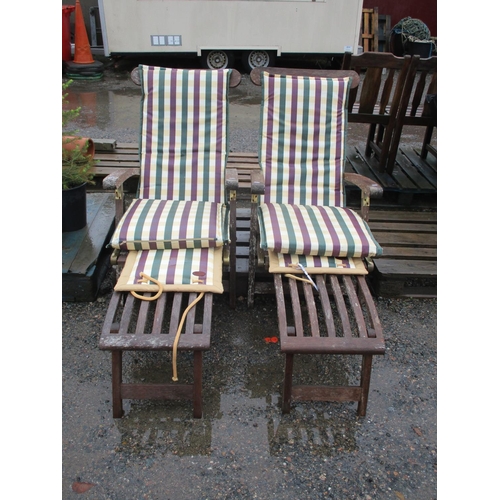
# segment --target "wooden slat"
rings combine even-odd
[[[379,231],[374,231],[373,234],[376,239],[382,247],[387,246],[408,246],[412,245],[416,246],[435,247],[437,246],[437,235],[425,233],[424,234],[412,233],[398,233]]]
[[[300,338],[304,338],[304,331],[301,310],[300,298],[299,297],[297,285],[297,281],[292,279],[288,279],[288,283],[290,291],[294,320],[295,335]]]
[[[421,278],[426,277],[437,277],[437,261],[401,260],[396,260],[380,258],[376,262],[377,271],[381,273],[385,278],[398,277],[396,278],[407,277],[417,277]]]
[[[335,337],[335,320],[333,315],[327,290],[326,285],[325,277],[322,275],[318,275],[316,278],[316,282],[319,289],[319,292],[322,308],[326,330],[329,337]]]
[[[437,260],[437,250],[435,247],[431,248],[409,246],[411,247],[397,247],[383,246],[383,258],[402,259],[429,260]],[[374,259],[375,266],[381,257]]]
[[[352,277],[347,275],[343,277],[344,284],[349,298],[351,310],[353,311],[357,326],[358,332],[360,338],[367,338],[367,331],[363,313],[361,309],[361,305],[358,299],[353,283]]]
[[[382,231],[404,233],[437,233],[437,224],[422,224],[418,223],[398,222],[381,222],[373,221],[371,217],[370,218],[369,226],[372,231]]]
[[[350,339],[352,338],[352,332],[349,320],[349,317],[346,306],[340,286],[338,277],[334,275],[330,275],[329,278],[330,285],[332,288],[338,313],[340,317],[342,327],[342,331],[345,338]]]

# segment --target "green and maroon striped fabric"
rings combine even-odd
[[[115,231],[110,244],[114,248],[129,250],[174,249],[212,247],[222,246],[228,238],[227,231],[222,231],[228,224],[224,223],[226,214],[225,205],[220,203],[177,200],[148,200],[134,199],[125,215],[120,221]]]
[[[291,205],[272,203],[266,203],[259,207],[259,223],[261,230],[261,248],[284,254],[320,256],[347,257],[360,257],[377,256],[382,254],[382,249],[374,238],[368,226],[353,210],[342,207],[335,207]]]
[[[224,202],[224,179],[227,156],[227,115],[228,109],[227,94],[231,70],[199,70],[175,69],[141,65],[139,69],[142,81],[140,155],[141,174],[139,198],[150,199],[167,199]]]
[[[194,249],[146,250],[129,252],[126,263],[114,290],[123,291],[157,291],[155,284],[141,282],[142,278],[141,273],[156,279],[164,286],[164,291],[169,290],[194,291],[194,290],[218,293],[223,293],[222,276],[222,248],[198,248]]]
[[[222,246],[228,239],[225,192],[225,171],[227,159],[227,118],[228,106],[227,95],[231,70],[199,70],[175,69],[141,65],[139,69],[142,83],[140,153],[141,174],[138,197],[127,210],[115,231],[110,243],[112,247],[127,250],[150,250],[213,247]]]
[[[343,181],[345,146],[345,138],[347,127],[347,100],[350,84],[349,78],[339,79],[282,75],[272,75],[262,72],[261,136],[260,141],[260,162],[264,177],[265,187],[264,202],[310,205],[344,206],[344,188]]]
[[[272,75],[262,72],[262,95],[260,153],[259,159],[265,182],[265,193],[258,211],[262,248],[283,254],[337,257],[364,257],[381,255],[382,249],[374,239],[366,223],[353,211],[344,207],[344,169],[347,122],[347,105],[350,82],[349,78],[304,77],[287,75]]]

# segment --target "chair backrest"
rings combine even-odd
[[[342,69],[356,71],[359,75],[364,74],[359,87],[351,90],[349,98],[349,121],[355,123],[380,123],[387,125],[391,120],[395,120],[399,104],[403,96],[404,87],[412,59],[409,55],[398,57],[390,53],[368,52],[358,55],[346,52],[343,58]]]
[[[436,117],[434,103],[427,100],[426,96],[437,94],[437,57],[432,57],[425,59],[419,59],[412,69],[411,81],[413,85],[409,92],[411,97],[408,100],[403,119],[403,124],[424,126],[435,125]],[[434,117],[434,123],[431,121]]]
[[[347,128],[347,99],[353,74],[335,79],[335,71],[331,71],[328,77],[322,76],[326,73],[322,71],[320,76],[312,70],[300,70],[308,76],[285,74],[280,71],[274,73],[261,71],[262,96],[259,159],[264,178],[265,190],[263,202],[304,205],[344,206],[344,182],[345,140]]]
[[[141,65],[139,70],[142,91],[141,108],[141,131],[139,148],[141,172],[139,198],[151,199],[223,202],[225,196],[224,179],[228,150],[227,145],[228,89],[231,70],[194,70],[165,68]]]

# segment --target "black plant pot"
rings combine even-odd
[[[62,232],[68,232],[80,230],[86,226],[87,222],[86,189],[86,183],[85,183],[77,187],[62,191]]]

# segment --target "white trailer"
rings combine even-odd
[[[204,67],[216,69],[232,66],[236,57],[241,58],[245,69],[250,70],[256,67],[273,66],[276,57],[287,56],[338,56],[347,51],[357,52],[359,40],[363,0],[98,0],[105,56],[129,55],[190,54],[200,57]]]

